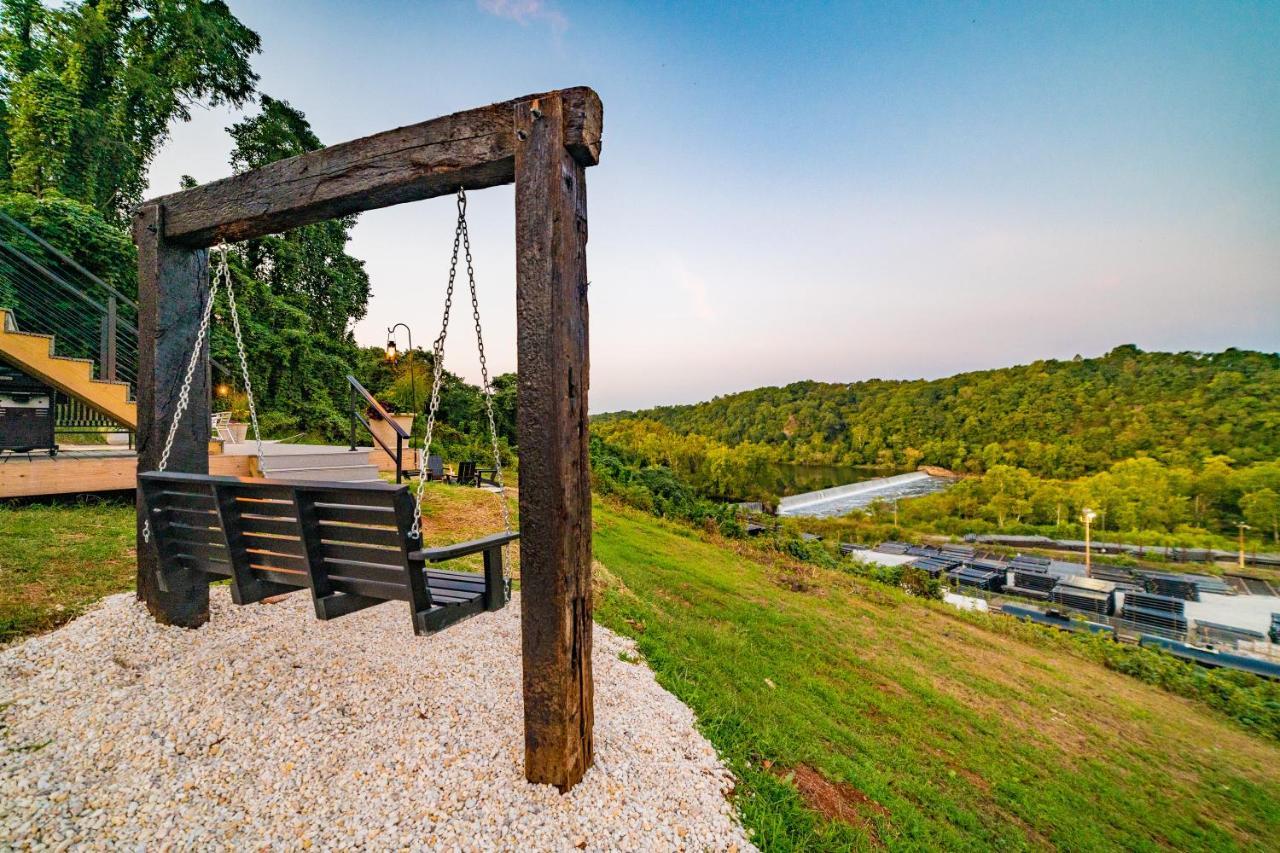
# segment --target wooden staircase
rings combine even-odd
[[[80,401],[126,428],[137,430],[137,405],[131,398],[129,383],[95,379],[93,375],[94,364],[92,360],[58,356],[54,354],[55,340],[53,336],[18,331],[8,309],[0,308],[0,358],[63,393]]]

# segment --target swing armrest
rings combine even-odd
[[[411,551],[408,558],[426,563],[438,563],[500,547],[519,538],[519,531],[508,533],[499,533],[473,540],[432,548]]]

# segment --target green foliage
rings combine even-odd
[[[954,535],[995,532],[1059,534],[1076,537],[1084,535],[1079,516],[1085,506],[1099,514],[1094,533],[1121,533],[1128,539],[1154,545],[1231,547],[1222,535],[1234,533],[1236,520],[1243,517],[1257,528],[1253,533],[1273,535],[1276,516],[1280,513],[1275,491],[1280,485],[1280,460],[1233,468],[1220,458],[1213,459],[1199,470],[1168,467],[1153,459],[1144,457],[1118,462],[1105,471],[1071,481],[1039,479],[1024,470],[1002,465],[995,466],[982,476],[963,479],[945,491],[900,502],[901,523],[912,528]]]
[[[345,252],[355,215],[321,222],[249,241],[243,247],[243,260],[255,278],[267,284],[273,294],[307,313],[309,331],[330,340],[343,340],[351,323],[364,317],[371,287],[363,262]],[[302,113],[285,102],[262,94],[259,113],[228,128],[234,144],[230,163],[237,174],[323,147]]]
[[[0,21],[0,111],[6,143],[0,177],[10,190],[42,194],[54,190],[110,216],[122,216],[142,198],[147,168],[175,120],[188,120],[194,103],[242,105],[252,94],[257,78],[250,67],[250,56],[260,48],[258,36],[236,19],[222,0],[85,0],[51,8],[34,0],[9,0]]]
[[[113,222],[108,222],[96,209],[50,191],[41,197],[26,193],[0,193],[0,211],[26,226],[69,257],[126,296],[135,297],[137,264],[135,248],[127,232]],[[59,268],[47,252],[38,242],[15,233],[10,244],[19,251],[46,267]]]
[[[612,495],[632,506],[658,516],[683,520],[731,537],[741,537],[745,532],[730,506],[701,497],[677,474],[667,467],[650,465],[634,455],[611,446],[594,434],[590,439],[593,491],[597,494]]]
[[[930,599],[941,599],[944,586],[939,579],[931,577],[928,573],[905,564],[891,565],[861,561],[854,558],[839,567],[857,576],[866,578],[893,587],[902,589],[913,596]]]
[[[689,448],[705,457],[689,464],[713,482],[711,450],[762,446],[774,451],[777,459],[798,463],[912,467],[923,463],[976,473],[1004,464],[1044,477],[1074,478],[1137,456],[1147,456],[1173,467],[1193,467],[1209,456],[1224,455],[1241,464],[1280,458],[1280,355],[1230,349],[1219,353],[1146,353],[1125,345],[1100,358],[1038,361],[1024,366],[962,374],[938,380],[893,381],[874,380],[845,384],[806,382],[727,395],[705,403],[599,416],[597,422],[613,442],[644,452],[641,443],[622,440],[623,422],[654,421],[680,436],[706,442]]]
[[[0,15],[0,115],[5,143],[0,171],[0,188],[40,195],[54,191],[90,206],[110,218],[121,217],[142,198],[148,164],[167,137],[173,120],[188,121],[193,103],[242,105],[252,94],[256,80],[248,58],[260,48],[258,36],[238,21],[222,0],[84,0],[50,8],[37,0],[7,0]]]

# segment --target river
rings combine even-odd
[[[891,476],[863,480],[783,498],[778,507],[778,515],[821,517],[837,516],[868,505],[877,500],[890,501],[941,491],[951,484],[953,480],[920,472],[910,472]]]

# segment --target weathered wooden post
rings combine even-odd
[[[567,789],[578,782],[593,760],[592,604],[591,591],[591,507],[588,448],[588,325],[585,250],[587,238],[585,168],[566,146],[563,99],[553,94],[516,105],[515,199],[516,203],[518,361],[518,436],[521,449],[520,489],[523,676],[527,779]]]
[[[152,202],[136,210],[133,229],[139,257],[138,378],[136,396],[138,411],[137,438],[138,471],[156,471],[174,411],[209,291],[206,250],[177,247],[164,238],[164,205]],[[160,623],[196,627],[208,620],[208,579],[203,573],[192,571],[170,573],[167,592],[159,589],[156,577],[158,554],[153,544],[142,541],[143,511],[138,499],[137,594]],[[174,471],[208,473],[208,444],[211,431],[206,341],[202,363],[193,375],[189,406],[172,448],[167,469]]]
[[[136,214],[134,234],[139,250],[139,472],[156,469],[208,291],[207,248],[218,240],[244,240],[366,210],[516,182],[516,209],[524,692],[527,779],[569,789],[592,763],[593,691],[591,669],[591,517],[587,423],[588,367],[585,168],[599,162],[603,107],[590,88],[576,87],[469,110],[322,149],[145,203]],[[155,583],[156,553],[139,539],[138,594],[161,622],[195,627],[208,619],[207,579],[196,574],[178,576],[165,592]],[[206,473],[210,425],[207,369],[195,373],[190,405],[168,464],[169,471]]]

